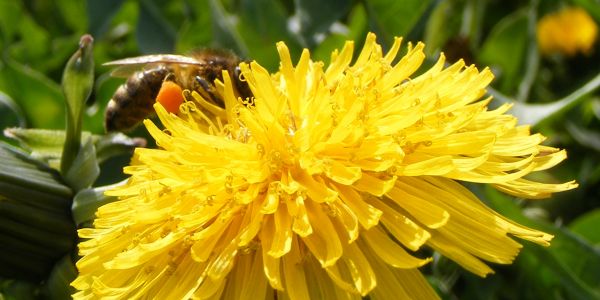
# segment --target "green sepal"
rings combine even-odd
[[[140,147],[145,147],[147,143],[145,139],[141,138],[131,138],[122,133],[111,133],[106,135],[100,136],[95,140],[95,144],[97,153],[97,159],[99,163],[100,163],[112,157],[124,154],[131,154],[135,148]]]
[[[106,196],[104,192],[125,183],[125,181],[111,185],[93,188],[84,189],[77,193],[73,200],[72,209],[72,216],[75,223],[79,226],[86,223],[91,223],[95,217],[95,213],[100,206],[115,201],[118,197],[110,196]]]
[[[44,297],[48,299],[71,299],[71,296],[76,290],[69,285],[77,276],[77,271],[72,259],[71,255],[67,254],[55,264],[46,283],[43,287],[41,292]]]
[[[88,138],[85,144],[78,153],[67,172],[63,175],[66,182],[76,191],[89,187],[92,185],[100,173],[100,169],[96,157],[96,152],[92,138]]]
[[[0,160],[3,162],[0,165],[0,198],[11,199],[20,203],[26,203],[32,206],[47,209],[48,211],[68,213],[68,209],[70,204],[73,193],[70,188],[63,183],[62,179],[56,170],[50,168],[44,163],[33,158],[28,154],[19,149],[0,141]]]
[[[4,135],[18,141],[21,147],[28,150],[33,158],[40,159],[48,163],[50,167],[58,169],[60,165],[60,161],[65,140],[65,131],[61,130],[33,129],[19,128],[9,128],[4,130]],[[104,135],[93,135],[89,132],[83,130],[82,135],[82,140],[86,140],[91,137],[96,148],[97,160],[99,164],[112,157],[123,154],[132,153],[136,147],[145,147],[147,141],[142,138],[131,138],[122,133],[112,133]]]
[[[56,169],[60,169],[60,160],[65,142],[65,130],[36,129],[21,128],[8,128],[4,130],[4,135],[19,142],[20,146],[30,152],[32,157],[47,162],[49,166]],[[89,132],[82,132],[82,139],[85,140],[91,135]]]
[[[5,219],[11,219],[28,225],[38,229],[63,235],[68,235],[68,233],[75,233],[75,228],[73,222],[68,218],[68,214],[46,210],[30,206],[23,202],[16,200],[0,198],[0,223]]]
[[[9,278],[29,281],[30,282],[38,282],[44,279],[49,273],[56,258],[50,259],[33,254],[29,252],[20,252],[15,249],[9,248],[0,248],[0,278]]]
[[[39,299],[38,294],[39,290],[37,284],[30,282],[21,280],[9,279],[0,279],[0,299],[7,300],[30,300]]]
[[[21,222],[6,218],[2,218],[0,221],[0,232],[8,234],[15,237],[19,237],[21,240],[30,242],[44,248],[48,251],[61,254],[73,248],[75,232],[55,233],[40,229]],[[8,245],[2,250],[8,250],[12,248]]]

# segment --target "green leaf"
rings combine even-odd
[[[195,50],[201,49],[207,47],[211,43],[213,38],[210,29],[210,25],[207,26],[204,21],[195,21],[185,20],[178,33],[178,37],[176,41],[175,50],[176,53],[183,53],[183,54],[192,52]],[[206,19],[206,20],[210,22],[210,19]]]
[[[292,19],[294,26],[292,30],[297,33],[303,47],[312,48],[319,44],[322,39],[321,36],[327,33],[332,25],[348,13],[351,7],[351,1],[347,0],[333,1],[305,0],[295,0],[295,13]]]
[[[480,64],[490,66],[500,81],[500,91],[512,94],[521,78],[523,70],[523,63],[528,41],[527,28],[528,22],[526,10],[519,10],[503,18],[492,30],[490,34],[483,44],[479,53],[478,60]]]
[[[88,27],[87,23],[88,19],[84,17],[86,14],[86,3],[83,1],[59,0],[56,0],[55,2],[62,18],[69,28],[81,34],[85,32]]]
[[[437,5],[436,5],[426,23],[424,41],[428,55],[432,55],[438,51],[442,50],[443,47],[450,38],[457,35],[459,33],[461,22],[461,17],[462,12],[456,1],[439,1]]]
[[[546,248],[534,245],[525,248],[529,251],[520,254],[527,257],[524,261],[523,272],[530,272],[535,269],[533,278],[537,278],[535,282],[529,282],[529,286],[536,284],[542,286],[535,286],[539,291],[546,292],[550,295],[558,293],[564,293],[566,299],[598,299],[600,295],[600,249],[594,247],[584,240],[576,236],[565,228],[557,228],[542,222],[529,219],[524,216],[517,205],[511,199],[490,187],[486,187],[486,197],[492,208],[507,217],[519,223],[554,235],[551,246]],[[551,278],[545,282],[544,278]],[[551,293],[548,291],[556,291]]]
[[[25,115],[29,125],[33,127],[44,128],[54,128],[52,129],[64,128],[64,101],[58,85],[41,73],[11,60],[6,58],[4,67],[0,69],[0,89],[10,96],[18,104]]]
[[[62,86],[65,99],[67,115],[66,137],[62,155],[61,156],[61,171],[64,175],[70,172],[78,172],[71,169],[71,165],[76,156],[80,156],[81,142],[82,122],[83,112],[85,108],[85,103],[91,92],[93,87],[94,73],[93,48],[93,38],[87,34],[81,37],[79,48],[73,55],[67,64],[63,73]]]
[[[479,47],[482,34],[485,28],[485,19],[490,16],[485,12],[490,4],[488,1],[468,0],[465,3],[461,16],[462,22],[460,30],[460,35],[469,39],[471,48]],[[464,1],[455,1],[459,3]]]
[[[417,0],[400,1],[392,0],[374,0],[374,1],[364,1],[368,13],[370,22],[375,31],[378,35],[378,38],[382,40],[384,46],[390,46],[393,42],[394,36],[406,36],[412,29],[424,13],[431,2],[430,0],[425,1]]]
[[[21,3],[20,1],[0,0],[0,30],[2,34],[2,40],[5,44],[13,40],[14,35],[18,32],[19,28],[19,19],[22,18],[23,14]]]
[[[33,59],[45,56],[49,52],[50,42],[50,35],[45,28],[39,25],[28,15],[24,15],[19,22],[19,31],[21,40],[23,55],[26,59],[33,60]]]
[[[528,42],[526,48],[525,73],[518,87],[518,92],[516,97],[518,102],[526,102],[533,84],[537,76],[540,62],[540,56],[537,44],[536,28],[537,24],[537,12],[538,8],[537,5],[538,1],[531,1],[528,10],[528,21],[527,30]]]
[[[597,247],[600,247],[600,230],[598,230],[600,227],[600,209],[597,208],[582,215],[569,224],[569,228],[575,233],[583,237],[593,244]]]
[[[153,53],[172,53],[175,47],[175,38],[176,32],[172,26],[165,19],[161,13],[160,9],[150,0],[143,0],[139,2],[140,9],[136,31],[136,35],[139,47],[141,52],[146,54]]]
[[[213,38],[212,22],[211,17],[210,5],[208,1],[191,1],[189,4],[193,13],[193,16],[184,20],[179,30],[175,48],[177,53],[189,53],[190,51],[210,45]]]
[[[600,98],[594,98],[591,102],[590,104],[593,114],[597,120],[600,120]]]
[[[284,7],[278,2],[266,0],[242,0],[240,4],[237,16],[240,18],[235,27],[248,50],[249,54],[246,58],[258,61],[263,66],[270,70],[276,70],[279,65],[279,57],[275,45],[279,41],[284,41],[292,53],[292,57],[299,52],[300,47],[296,40],[287,29],[287,20]]]
[[[122,0],[104,0],[100,1],[96,0],[87,0],[86,3],[87,10],[87,14],[89,21],[90,34],[95,37],[98,37],[104,34],[108,28],[112,19],[119,11],[122,5],[126,1]]]
[[[100,173],[100,169],[98,163],[95,148],[91,136],[79,151],[72,164],[66,173],[64,173],[64,180],[76,191],[86,188],[92,185]]]
[[[226,12],[221,2],[217,0],[210,0],[209,3],[210,10],[212,17],[213,43],[211,46],[226,49],[230,49],[242,57],[249,58],[249,51],[240,33],[235,26],[235,18]]]
[[[554,285],[559,284],[568,299],[600,299],[600,251],[594,248],[586,242],[564,229],[550,232],[555,235],[552,246],[548,250],[537,247],[530,248],[537,258],[545,266],[538,269],[541,277],[545,276],[561,280],[557,283],[553,282]]]
[[[600,152],[600,132],[595,131],[584,128],[577,125],[572,122],[565,122],[565,126],[568,131],[571,135],[578,143],[582,145],[590,148],[596,151],[596,152]]]
[[[355,5],[350,13],[348,17],[348,21],[345,28],[339,32],[332,33],[325,38],[322,42],[318,44],[311,54],[312,60],[321,60],[326,62],[330,60],[331,54],[335,49],[341,49],[347,40],[352,40],[361,43],[366,35],[365,33],[367,22],[367,15],[364,6],[360,5]]]

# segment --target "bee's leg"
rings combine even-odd
[[[209,98],[214,104],[224,108],[224,101],[217,96],[216,94],[216,90],[213,84],[210,83],[206,80],[200,76],[196,76],[195,78],[196,82],[200,85],[201,89],[200,88],[198,92],[205,98]]]
[[[235,86],[238,93],[242,98],[242,99],[246,99],[247,103],[246,105],[250,105],[251,106],[253,102],[253,96],[248,84],[242,74],[239,66],[236,66],[234,70],[234,75],[237,80],[234,80]]]
[[[171,81],[177,83],[176,77],[174,73],[170,72],[165,76],[165,77],[163,81]]]

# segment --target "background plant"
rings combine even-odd
[[[594,0],[550,1],[450,0],[440,1],[346,0],[330,1],[212,0],[206,1],[108,0],[68,1],[0,0],[0,45],[2,52],[0,67],[0,127],[65,129],[64,99],[60,84],[63,68],[84,32],[94,36],[95,84],[83,115],[83,141],[91,135],[100,168],[92,189],[80,189],[79,199],[100,199],[102,187],[122,180],[121,168],[129,161],[129,150],[138,140],[103,137],[102,120],[104,107],[122,80],[110,77],[110,69],[100,65],[110,60],[150,53],[185,53],[201,47],[216,47],[232,49],[244,58],[257,60],[272,71],[277,69],[276,41],[284,40],[296,58],[302,48],[310,49],[314,58],[328,61],[330,52],[350,38],[360,43],[369,30],[376,33],[382,46],[390,46],[393,36],[403,36],[410,41],[425,41],[429,58],[433,61],[442,50],[450,61],[462,58],[481,67],[490,66],[497,77],[490,91],[499,103],[505,101],[516,102],[512,113],[550,138],[548,144],[567,149],[570,158],[545,176],[544,181],[559,182],[575,179],[581,184],[579,189],[558,195],[547,201],[514,201],[490,189],[475,190],[490,206],[516,221],[556,235],[550,249],[527,245],[512,266],[493,266],[498,273],[485,279],[474,276],[441,257],[425,270],[441,296],[449,299],[514,298],[587,298],[600,295],[600,235],[596,229],[600,226],[600,202],[599,198],[600,104],[597,88],[600,83],[600,48],[597,40],[590,54],[541,56],[536,41],[536,23],[542,16],[568,6],[580,6],[599,24],[600,6]],[[31,155],[53,166],[53,159],[60,158],[61,139],[51,147],[45,141],[42,148],[31,135],[10,129],[2,140],[24,147]],[[8,298],[17,290],[33,291],[37,283],[5,279],[0,284],[0,292]],[[77,209],[74,216],[79,226],[89,220],[93,205],[86,214]],[[132,137],[146,137],[143,128],[127,134]]]

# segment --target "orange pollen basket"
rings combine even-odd
[[[179,113],[179,107],[184,101],[182,93],[182,88],[177,84],[171,81],[163,81],[162,85],[156,98],[156,101],[160,103],[168,112],[173,113]]]

